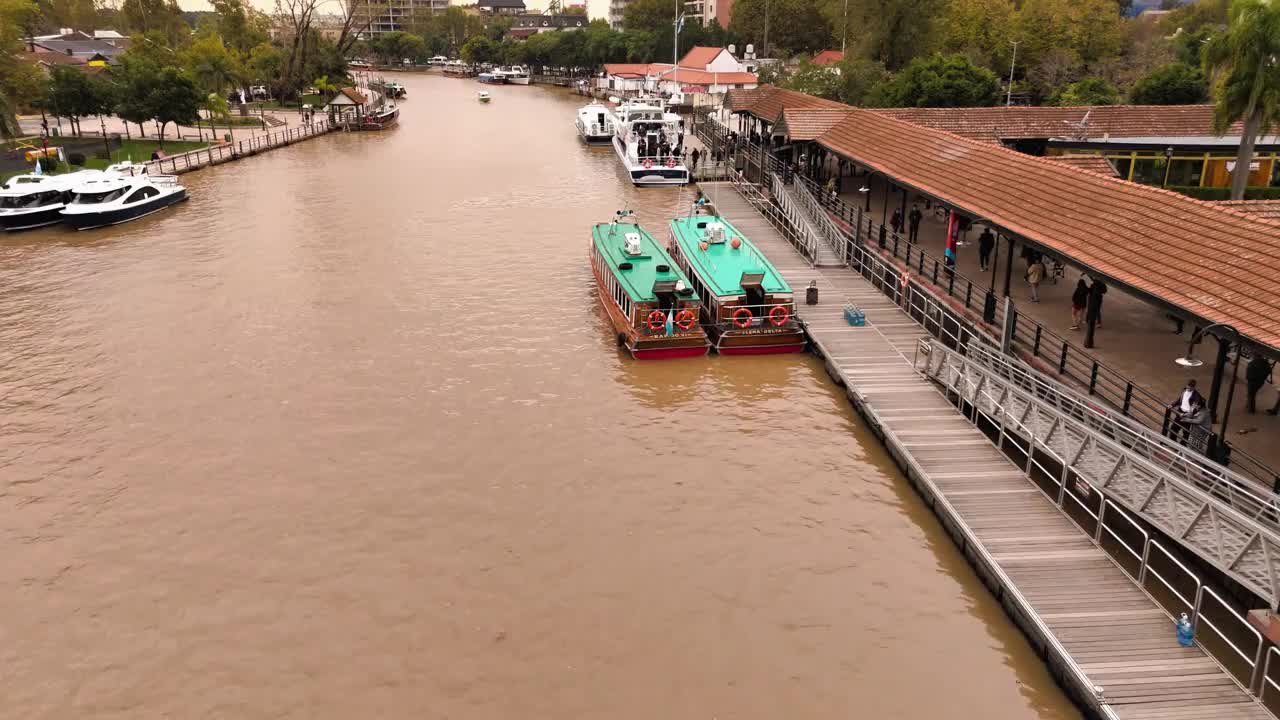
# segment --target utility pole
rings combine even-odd
[[[763,39],[763,58],[769,58],[768,47],[769,25],[769,0],[765,0],[765,17]]]
[[[1011,67],[1007,91],[1006,106],[1011,106],[1012,85],[1014,77],[1014,72],[1016,64],[1016,58],[1017,46],[1022,41],[1009,41],[1013,46],[1013,53],[1011,61]]]
[[[842,46],[841,52],[843,55],[846,51],[848,28],[848,0],[844,0],[843,7],[843,23]]]

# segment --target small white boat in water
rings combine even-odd
[[[596,101],[579,109],[575,122],[576,127],[582,139],[588,143],[609,143],[614,136],[613,117],[606,106]]]
[[[486,91],[480,91],[478,94],[478,98],[479,102],[485,104],[489,103],[491,99],[490,94]]]
[[[141,218],[187,199],[186,189],[177,183],[176,177],[168,175],[148,175],[145,166],[131,163],[114,164],[99,176],[82,181],[71,188],[72,198],[60,213],[64,223],[78,230],[88,229],[124,223]]]
[[[683,162],[682,122],[679,115],[665,111],[660,101],[652,101],[642,98],[624,102],[615,109],[611,121],[614,127],[613,146],[634,185],[641,186],[684,185],[690,181],[690,174]]]

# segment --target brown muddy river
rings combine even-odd
[[[492,87],[493,105],[475,102],[476,82],[408,75],[401,127],[389,132],[332,136],[182,177],[193,201],[129,225],[77,234],[54,228],[0,239],[0,718],[672,718],[1078,719],[1022,638],[811,356],[786,356],[636,363],[617,351],[584,257],[590,224],[629,204],[657,234],[692,194],[625,185],[611,150],[581,147],[571,125],[580,98],[540,87]]]

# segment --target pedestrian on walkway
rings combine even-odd
[[[1246,367],[1246,374],[1247,394],[1246,411],[1250,414],[1256,413],[1256,395],[1267,382],[1272,372],[1272,366],[1260,353],[1256,353]]]
[[[1072,319],[1071,330],[1079,330],[1086,310],[1089,296],[1089,288],[1083,276],[1078,281],[1077,285],[1073,292],[1071,299],[1072,307]]]
[[[698,148],[694,148],[691,154],[692,166],[692,170],[696,172],[699,161],[701,154]]]
[[[1045,274],[1045,267],[1040,257],[1036,257],[1028,268],[1026,275],[1026,279],[1030,287],[1031,302],[1035,303],[1039,303],[1038,292],[1038,286],[1043,279]]]
[[[980,270],[985,271],[989,268],[991,255],[995,244],[995,238],[994,234],[989,227],[985,227],[983,232],[979,237],[979,254]]]
[[[1100,279],[1093,279],[1090,287],[1090,291],[1096,298],[1093,311],[1094,315],[1093,321],[1096,328],[1102,328],[1102,310],[1103,300],[1107,290],[1106,284]]]
[[[895,234],[901,234],[903,229],[903,216],[900,208],[895,208],[891,216],[890,224]]]
[[[1191,410],[1180,418],[1183,429],[1185,433],[1182,444],[1202,452],[1208,451],[1208,439],[1212,432],[1212,415],[1205,406],[1203,399],[1196,399],[1191,404]]]
[[[918,204],[914,204],[908,215],[909,235],[909,243],[914,244],[918,242],[919,227],[923,216]]]
[[[1188,428],[1184,419],[1192,413],[1195,406],[1204,407],[1204,399],[1196,388],[1196,379],[1189,379],[1178,399],[1171,403],[1169,407],[1173,421],[1170,428],[1170,438],[1176,442],[1179,438],[1179,433],[1188,433]]]

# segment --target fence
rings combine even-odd
[[[215,145],[147,162],[148,172],[154,174],[171,173],[176,174],[235,159],[242,156],[255,154],[329,132],[333,127],[327,118],[319,118],[311,123],[265,135],[250,138],[231,143]]]

